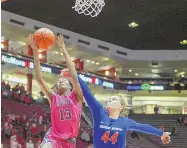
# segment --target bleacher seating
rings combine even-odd
[[[41,114],[41,115],[48,109],[44,109],[44,107],[39,105],[34,104],[31,106],[26,105],[22,104],[19,102],[13,100],[5,99],[2,98],[1,103],[2,101],[3,112],[2,116],[4,116],[8,114],[9,113],[13,113],[19,115],[26,115],[30,118],[34,111],[35,111]],[[77,148],[85,148],[89,146],[91,144],[88,144],[78,139],[77,142]],[[10,140],[8,139],[1,139],[4,146],[4,148],[10,148],[9,144],[10,142]],[[37,124],[38,129],[41,130],[42,130],[44,125]],[[21,128],[19,126],[15,126],[16,129],[20,131],[21,131]],[[84,126],[85,123],[80,124]],[[36,139],[33,141],[36,142]]]
[[[163,124],[166,132],[171,132],[173,126],[175,125],[176,127],[176,136],[171,136],[171,140],[172,142],[168,145],[160,145],[160,147],[180,148],[187,148],[187,127],[186,127],[183,125],[176,124],[176,119],[180,116],[180,117],[184,117],[185,115],[134,115],[130,117],[138,122],[142,123],[149,124],[158,128]],[[158,137],[148,135],[148,137],[149,137],[160,144],[160,138]],[[145,144],[145,146],[141,148],[147,148]],[[154,148],[155,145],[154,145],[150,148]]]
[[[131,132],[128,133],[127,138],[127,148],[159,148],[163,147],[180,148],[187,148],[187,127],[179,125],[177,125],[176,124],[176,118],[180,116],[184,116],[182,115],[133,115],[129,117],[131,118],[138,122],[143,123],[150,124],[158,128],[162,125],[164,125],[165,131],[171,132],[172,126],[175,125],[176,125],[176,134],[178,135],[170,137],[172,138],[172,143],[166,146],[162,145],[159,137],[152,136],[144,134],[139,133],[139,140],[137,139],[132,139],[131,135],[130,134]],[[33,111],[39,112],[40,114],[44,113],[46,109],[42,108],[44,107],[39,105],[34,104],[30,106],[22,104],[19,102],[7,99],[2,99],[3,115],[3,116],[11,112],[15,114],[24,115],[31,117]],[[78,139],[77,142],[77,148],[86,148],[90,145]],[[3,143],[5,148],[9,148],[9,142],[11,142],[7,139],[2,139],[2,143]],[[39,129],[39,130],[43,129],[43,125],[36,124]],[[20,130],[19,126],[14,127],[18,130]],[[84,122],[80,125],[84,126]],[[88,113],[90,118],[91,117],[90,113]],[[84,109],[85,112],[88,109]]]

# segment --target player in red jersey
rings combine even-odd
[[[76,70],[67,51],[65,47],[64,40],[63,36],[61,35],[57,37],[57,43],[60,49],[61,55],[64,54],[63,55],[65,59],[70,76],[71,77],[68,77],[62,74],[61,75],[60,79],[56,82],[52,90],[48,87],[46,83],[43,79],[41,74],[40,61],[38,57],[38,49],[36,45],[32,35],[29,36],[29,41],[30,45],[33,50],[34,56],[35,69],[36,79],[38,84],[47,98],[50,104],[51,112],[51,118],[52,126],[48,131],[45,136],[42,143],[41,142],[40,148],[75,148],[76,142],[76,138],[78,134],[79,130],[81,115],[83,95],[80,86],[78,79]]]

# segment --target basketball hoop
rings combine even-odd
[[[75,6],[73,7],[71,7],[80,14],[90,15],[92,17],[97,17],[97,15],[101,12],[103,7],[105,4],[104,0],[76,0]]]

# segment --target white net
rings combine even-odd
[[[91,17],[95,17],[101,12],[103,7],[105,4],[104,0],[76,0],[75,6],[73,7],[75,10],[76,11],[80,14],[90,15]]]

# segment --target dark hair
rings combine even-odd
[[[57,84],[59,80],[57,80],[57,81],[53,86],[51,89],[56,93],[58,93],[57,88],[58,90],[58,88]],[[73,87],[72,80],[69,78],[66,78],[68,81],[72,92]]]

